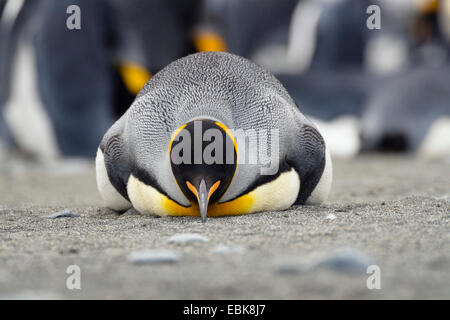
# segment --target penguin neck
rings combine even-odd
[[[194,103],[190,102],[189,105],[181,106],[177,123],[178,127],[186,123],[196,120],[203,120],[207,119],[212,121],[221,123],[225,125],[229,128],[234,128],[234,124],[232,114],[231,106],[227,101],[215,98],[215,99],[205,97],[200,100]]]

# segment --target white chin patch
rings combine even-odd
[[[325,163],[325,167],[322,175],[316,187],[313,191],[310,196],[306,201],[305,204],[310,205],[318,205],[323,203],[327,199],[331,189],[332,181],[332,177],[333,173],[331,157],[327,147],[325,153],[326,154]]]
[[[111,183],[108,176],[104,161],[104,157],[103,152],[99,149],[97,150],[96,163],[96,174],[97,186],[100,193],[103,199],[105,206],[114,210],[119,211],[123,211],[128,209],[132,207],[131,203],[122,196],[115,188]]]
[[[418,151],[419,156],[425,158],[429,159],[450,158],[450,117],[442,117],[434,121],[422,143]]]

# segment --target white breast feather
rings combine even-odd
[[[103,199],[105,206],[114,210],[121,211],[131,208],[131,203],[122,196],[114,187],[109,180],[108,174],[105,166],[103,152],[98,148],[96,159],[96,172],[97,186],[100,193]]]

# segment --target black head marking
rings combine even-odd
[[[172,171],[179,187],[187,198],[195,202],[197,201],[196,196],[189,188],[187,183],[192,184],[195,188],[199,188],[202,178],[206,183],[208,191],[217,181],[221,181],[215,192],[211,194],[210,203],[217,202],[223,195],[230,185],[235,173],[237,166],[237,153],[235,139],[227,127],[220,123],[209,119],[197,119],[187,123],[175,132],[170,145],[169,150]]]

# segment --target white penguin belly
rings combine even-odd
[[[97,150],[96,163],[96,174],[97,186],[100,193],[103,199],[105,206],[114,210],[119,211],[123,211],[128,209],[132,207],[131,203],[120,194],[111,183],[108,176],[104,161],[104,157],[103,152],[99,149]]]
[[[331,158],[330,153],[326,147],[325,154],[325,167],[321,177],[318,183],[310,195],[305,202],[305,204],[310,205],[318,205],[323,203],[327,199],[331,189],[332,181],[332,172],[333,174],[332,166],[332,162]]]

